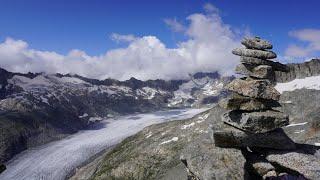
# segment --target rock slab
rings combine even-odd
[[[244,46],[250,49],[257,49],[259,50],[272,49],[272,47],[273,47],[271,43],[258,37],[254,37],[256,38],[244,38],[241,42]]]
[[[266,51],[250,49],[241,48],[237,48],[235,49],[231,52],[235,55],[249,57],[251,57],[263,59],[273,59],[277,57],[277,56],[274,52],[270,51]]]
[[[240,111],[234,110],[236,111],[230,111],[224,114],[223,117],[223,121],[227,124],[237,128],[244,131],[254,133],[263,133],[274,130],[278,128],[280,128],[289,124],[289,120],[288,116],[283,114],[283,113],[276,111],[269,110],[265,111],[251,112],[249,113],[244,111]]]
[[[258,98],[265,99],[274,100],[278,101],[280,98],[280,94],[274,87],[270,86],[270,82],[262,80],[251,80],[235,79],[225,87],[232,92],[235,92],[241,95],[254,98]]]
[[[277,152],[279,153],[275,153],[267,155],[266,158],[267,160],[280,166],[284,168],[289,169],[293,171],[295,171],[303,175],[305,178],[315,180],[320,179],[320,159],[317,157],[313,155],[296,152]]]
[[[228,130],[224,129],[226,130],[214,132],[214,135],[215,145],[219,147],[230,148],[238,148],[255,147],[275,149],[286,150],[291,150],[296,148],[295,143],[284,133],[282,129],[278,129],[270,132],[264,133],[256,133],[258,134],[247,133],[239,130],[233,129]]]
[[[276,101],[270,100],[257,99],[248,97],[241,96],[236,94],[234,94],[230,97],[232,98],[227,98],[220,101],[219,103],[220,107],[221,107],[228,110],[234,110],[253,111],[266,110],[278,107],[281,105]]]

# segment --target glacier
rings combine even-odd
[[[38,180],[42,179],[51,180],[63,180],[77,168],[89,161],[98,154],[122,141],[125,138],[135,134],[140,131],[145,127],[154,124],[174,120],[180,120],[190,118],[199,113],[208,109],[206,108],[201,108],[199,109],[182,109],[161,111],[145,114],[136,114],[107,119],[105,119],[93,125],[90,129],[81,131],[66,138],[43,145],[35,148],[29,149],[19,154],[6,164],[7,168],[0,176],[0,179],[13,180]]]

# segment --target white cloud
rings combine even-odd
[[[174,19],[166,18],[168,19],[164,19],[165,24],[169,26],[172,31],[177,32],[184,32],[186,29],[186,27],[182,24],[177,21],[175,17]]]
[[[137,39],[137,37],[135,37],[135,36],[131,34],[127,35],[124,35],[116,33],[112,33],[110,37],[112,40],[118,43],[121,42],[131,42]]]
[[[318,29],[303,29],[299,30],[291,31],[289,32],[289,36],[290,36],[297,39],[297,40],[302,41],[308,43],[304,46],[299,46],[295,44],[290,44],[286,50],[285,53],[285,55],[293,58],[298,58],[310,56],[315,55],[313,54],[319,51],[320,51],[320,30]]]
[[[151,79],[173,79],[188,78],[188,73],[193,73],[201,71],[218,71],[223,74],[229,74],[233,73],[234,66],[238,63],[238,57],[231,54],[232,49],[240,45],[239,41],[238,34],[232,31],[230,26],[224,23],[216,11],[210,11],[210,13],[204,14],[192,14],[186,18],[188,22],[184,29],[187,40],[178,43],[176,48],[167,48],[165,44],[155,36],[150,36],[136,37],[132,35],[111,34],[111,38],[117,42],[124,41],[129,43],[127,47],[114,49],[108,51],[104,54],[96,56],[89,56],[84,51],[78,50],[72,50],[66,55],[59,54],[54,52],[40,51],[29,48],[26,42],[19,40],[14,40],[9,38],[0,44],[0,66],[11,71],[28,72],[69,73],[75,73],[83,76],[100,79],[113,78],[123,80],[135,77],[142,80]],[[177,30],[182,30],[179,26]]]
[[[206,5],[205,3],[203,7],[206,12],[211,13],[219,13],[219,9],[212,4],[210,3],[206,3]]]

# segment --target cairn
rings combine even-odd
[[[233,54],[240,56],[240,63],[236,68],[236,73],[244,76],[234,80],[225,87],[232,92],[231,97],[220,102],[220,107],[230,110],[222,116],[224,123],[228,125],[225,129],[214,133],[215,144],[219,147],[228,147],[239,148],[252,147],[278,149],[287,150],[296,148],[294,143],[280,128],[289,124],[289,120],[288,116],[278,110],[280,106],[279,102],[280,94],[274,87],[275,81],[275,71],[287,71],[287,67],[281,63],[270,60],[278,57],[275,53],[271,51],[272,47],[271,43],[258,37],[253,38],[246,38],[241,42],[246,48],[237,48],[232,51]]]

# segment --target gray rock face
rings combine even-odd
[[[251,57],[263,59],[273,59],[277,57],[277,56],[274,52],[270,51],[266,51],[250,49],[241,48],[237,48],[233,50],[232,53],[236,55],[241,56]]]
[[[288,70],[289,71],[284,72],[280,72],[276,71],[276,81],[279,82],[287,82],[291,81],[295,79],[303,78],[307,77],[320,75],[320,59],[313,59],[311,60],[303,63],[299,63],[287,64]]]
[[[229,110],[238,110],[251,111],[266,110],[271,109],[277,107],[281,106],[280,105],[277,101],[268,100],[258,99],[247,97],[242,96],[234,94],[231,98],[227,98],[220,101],[219,104],[222,107]]]
[[[265,133],[255,133],[257,134],[247,133],[239,130],[233,129],[224,129],[224,131],[219,131],[214,133],[214,135],[215,145],[219,147],[230,148],[238,148],[255,147],[286,150],[291,150],[296,148],[295,143],[282,131],[284,130],[279,129]]]
[[[320,159],[317,157],[313,155],[296,152],[280,152],[278,153],[273,153],[266,156],[266,159],[271,162],[276,164],[284,168],[289,169],[293,171],[295,171],[301,174],[308,179],[317,180],[315,179],[320,179]]]
[[[261,50],[268,49],[272,49],[272,44],[269,42],[258,37],[254,37],[256,38],[244,38],[241,42],[244,46],[250,49],[257,49]]]
[[[238,180],[243,179],[245,172],[244,166],[245,160],[240,150],[215,147],[212,143],[208,138],[202,137],[195,141],[194,141],[184,149],[181,155],[181,159],[186,165],[189,171],[197,178],[203,180],[210,180],[214,179],[225,180]]]
[[[265,65],[261,65],[254,67],[252,65],[248,64],[240,64],[236,67],[235,71],[236,73],[249,76],[256,78],[263,79],[274,80],[274,73],[271,66]]]
[[[289,120],[288,116],[280,112],[268,110],[269,111],[254,112],[246,113],[248,112],[236,111],[230,111],[224,114],[223,117],[223,121],[228,124],[242,130],[254,133],[263,133],[274,130],[281,127],[285,126],[289,124]]]
[[[244,96],[255,98],[269,99],[272,100],[279,100],[280,96],[280,94],[274,87],[270,86],[270,83],[266,81],[262,80],[248,80],[236,79],[234,80],[226,86],[227,89],[231,91],[235,92]]]

